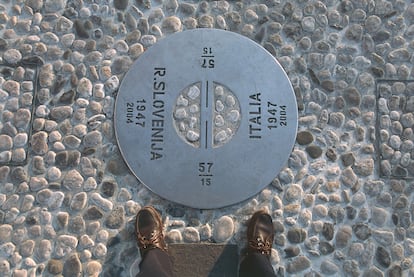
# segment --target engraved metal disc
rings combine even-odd
[[[290,82],[281,66],[265,49],[251,40],[235,33],[212,29],[197,29],[179,33],[166,37],[148,49],[133,65],[122,81],[117,97],[115,111],[115,128],[118,144],[126,163],[139,180],[155,193],[171,201],[197,208],[217,208],[237,203],[256,194],[271,182],[285,164],[291,152],[296,136],[298,116],[295,96]]]

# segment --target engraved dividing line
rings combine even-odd
[[[209,92],[208,81],[206,81],[206,105],[207,109],[209,105]]]
[[[213,177],[213,174],[199,174],[200,177]]]
[[[209,109],[209,83],[210,82],[206,81],[206,87],[205,92],[206,90],[205,96],[206,94],[205,103],[206,111],[210,110]],[[208,147],[208,116],[207,119],[205,122],[205,149],[209,148]]]
[[[208,147],[208,122],[206,119],[205,126],[205,149],[209,148]]]

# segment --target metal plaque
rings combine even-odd
[[[216,208],[234,204],[254,195],[271,182],[285,164],[291,152],[296,136],[298,116],[295,96],[290,82],[281,66],[265,49],[251,40],[235,33],[213,29],[197,29],[174,34],[163,39],[148,49],[133,65],[123,80],[116,99],[115,127],[118,144],[125,161],[137,178],[151,190],[162,197],[181,204],[197,208]]]

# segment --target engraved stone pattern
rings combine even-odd
[[[213,134],[214,138],[213,143],[213,147],[219,147],[223,145],[229,141],[237,131],[240,125],[241,121],[241,111],[239,102],[236,96],[225,86],[220,84],[214,83],[214,101],[215,105],[214,107],[213,122],[214,120]]]
[[[184,89],[177,99],[174,110],[174,121],[176,130],[179,135],[184,141],[197,148],[201,145],[199,140],[200,136],[200,96],[201,83],[197,83],[189,86],[189,87]]]
[[[213,82],[214,104],[213,108],[207,107],[207,109],[215,109],[212,113],[213,121],[213,147],[216,148],[221,146],[228,142],[237,131],[241,121],[241,116],[240,105],[235,95],[227,87]],[[196,148],[200,148],[200,136],[202,132],[201,127],[201,83],[197,83],[191,85],[182,92],[177,99],[173,113],[175,126],[176,131],[183,140]]]

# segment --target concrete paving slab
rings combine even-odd
[[[237,245],[227,244],[171,244],[169,247],[169,252],[173,261],[174,276],[187,277],[192,277],[196,276],[201,277],[218,277],[237,276],[238,272],[238,265],[239,261]]]

